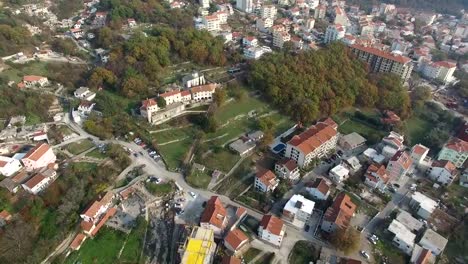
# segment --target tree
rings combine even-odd
[[[342,251],[347,254],[349,254],[354,251],[355,251],[359,248],[360,242],[360,235],[358,231],[352,227],[349,227],[345,229],[343,228],[338,228],[331,236],[330,241],[338,250]]]
[[[258,129],[264,132],[269,131],[271,131],[275,124],[275,123],[271,117],[267,116],[266,116],[258,119],[257,122]]]
[[[17,219],[8,225],[5,231],[0,238],[0,248],[3,250],[0,250],[0,260],[4,263],[24,263],[26,258],[29,254],[24,254],[24,252],[31,252],[34,245],[35,237],[37,233],[35,229],[31,224],[26,222],[21,219]]]
[[[158,107],[163,108],[166,106],[166,102],[164,98],[159,96],[160,97],[156,97],[158,98],[156,99]]]
[[[417,86],[412,93],[412,96],[415,101],[426,101],[431,100],[432,97],[431,88],[427,86]]]
[[[217,89],[213,96],[213,99],[217,106],[221,106],[226,100],[227,96],[225,89]]]

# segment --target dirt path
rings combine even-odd
[[[189,137],[185,137],[178,139],[162,143],[158,144],[159,146],[163,146],[168,144],[175,143],[186,139]]]

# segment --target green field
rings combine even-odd
[[[270,111],[271,109],[267,104],[254,97],[248,96],[242,100],[234,100],[227,102],[216,111],[215,116],[216,120],[220,122],[225,122],[237,116],[242,115],[247,115],[250,111],[254,110],[258,113],[256,114]]]
[[[174,169],[180,166],[193,141],[191,138],[190,138],[180,141],[160,146],[158,148],[163,158],[167,164],[168,168],[173,169]]]
[[[411,144],[408,145],[413,145],[419,143],[421,143],[423,139],[430,131],[433,125],[433,124],[430,123],[426,121],[415,116],[413,116],[405,122],[405,126],[404,127],[406,136],[407,136],[406,140]]]
[[[245,263],[249,263],[258,255],[262,253],[262,251],[256,248],[251,247],[243,256]]]
[[[95,158],[100,159],[104,159],[108,157],[98,149],[97,148],[84,155],[87,157]]]
[[[121,254],[119,261],[121,263],[136,263],[141,262],[140,256],[143,244],[143,240],[146,229],[147,222],[142,218],[137,218],[137,225],[132,231],[127,238],[125,246]]]
[[[157,144],[164,144],[164,143],[185,138],[192,138],[195,132],[194,128],[190,127],[183,127],[181,128],[172,128],[172,129],[154,133],[152,134],[152,138],[156,140]]]
[[[207,172],[202,172],[195,170],[190,174],[192,175],[187,176],[186,179],[187,183],[196,188],[201,188],[206,189],[208,186],[211,180],[211,176],[206,173]]]
[[[33,61],[23,65],[14,65],[14,68],[10,66],[9,68],[5,70],[0,73],[0,76],[5,76],[8,80],[18,82],[20,82],[25,75],[33,75],[48,76],[47,67],[47,63],[43,62]]]
[[[203,157],[197,157],[197,162],[203,164],[208,168],[212,170],[219,170],[225,173],[229,172],[236,163],[240,160],[240,156],[232,152],[225,148],[218,151],[210,153]]]
[[[84,139],[79,141],[71,143],[65,146],[65,149],[71,153],[75,155],[77,155],[87,150],[88,150],[94,146],[93,142],[88,139]]]
[[[303,240],[296,242],[290,254],[289,259],[289,263],[292,264],[300,264],[314,262],[318,259],[318,253],[316,249],[314,248],[312,243],[308,241]]]
[[[174,187],[171,182],[165,183],[161,183],[159,184],[148,182],[145,185],[146,189],[152,194],[156,196],[163,196],[173,191]]]

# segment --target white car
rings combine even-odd
[[[191,192],[188,192],[191,197],[195,199],[197,197],[197,193],[196,195],[195,193],[190,191]]]
[[[369,259],[370,257],[368,253],[364,251],[360,251],[360,253],[364,258]]]

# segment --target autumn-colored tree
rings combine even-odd
[[[344,253],[348,254],[355,251],[359,249],[360,241],[360,234],[356,229],[352,227],[349,227],[345,229],[343,228],[339,228],[332,234],[330,238],[330,242],[339,250],[344,252]]]

